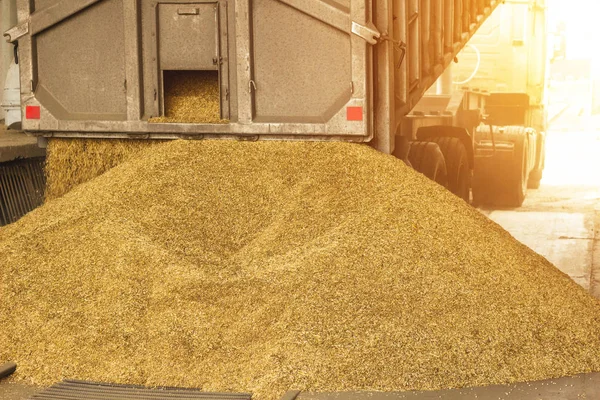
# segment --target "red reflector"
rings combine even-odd
[[[40,119],[41,115],[41,111],[40,106],[26,106],[26,119]]]
[[[350,121],[363,121],[363,107],[347,107],[347,120]]]

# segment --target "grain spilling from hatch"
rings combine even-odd
[[[211,71],[169,71],[165,74],[164,85],[164,116],[151,118],[149,122],[154,123],[207,123],[218,124],[230,122],[221,118],[220,103],[221,99],[218,74]]]

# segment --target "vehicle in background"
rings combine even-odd
[[[452,69],[456,89],[466,85],[490,93],[485,106],[487,123],[495,127],[481,126],[474,133],[478,157],[474,173],[473,196],[477,203],[507,204],[503,197],[509,196],[513,199],[508,202],[517,205],[524,199],[527,188],[539,188],[545,162],[545,138],[548,125],[547,92],[550,59],[548,54],[545,0],[506,0],[483,25],[458,57],[458,62]]]

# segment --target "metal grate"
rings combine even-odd
[[[110,384],[68,380],[57,384],[29,398],[32,400],[136,400],[245,400],[251,400],[251,394],[245,393],[208,393],[192,389],[172,388],[156,388],[152,389],[139,386]]]
[[[0,163],[0,226],[6,225],[14,222],[43,203],[45,186],[45,178],[44,169],[45,157],[39,157],[37,158],[23,159],[2,163]]]

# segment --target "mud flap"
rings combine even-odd
[[[475,165],[472,184],[473,198],[474,205],[512,206],[514,201],[510,190],[506,190],[514,183],[514,171],[515,159],[518,155],[515,150],[515,144],[510,142],[496,142],[495,145],[490,141],[484,141],[477,144],[475,151],[475,156],[474,163]]]

